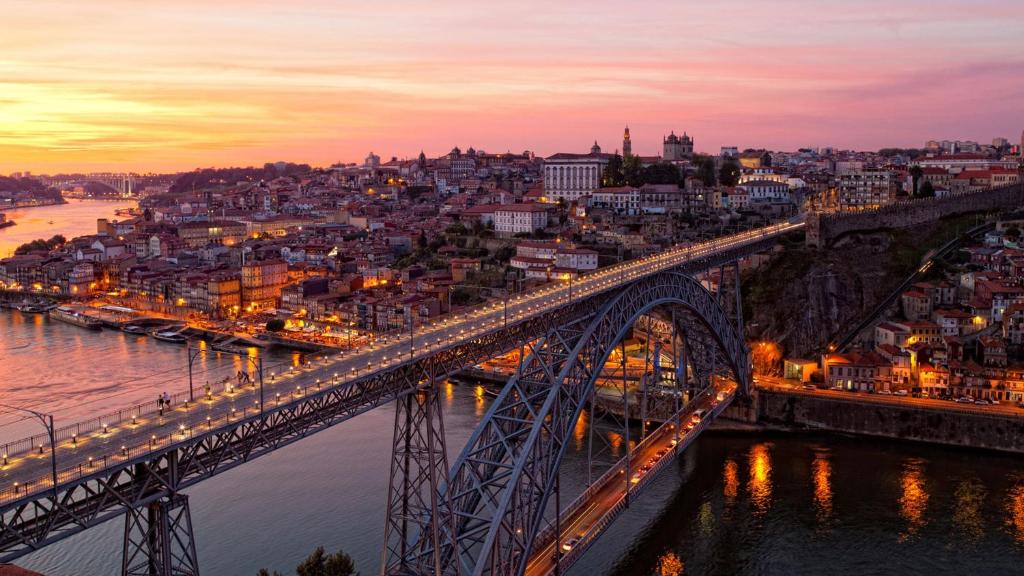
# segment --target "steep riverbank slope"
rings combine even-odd
[[[781,345],[785,356],[815,358],[832,342],[844,335],[877,305],[917,267],[929,251],[940,246],[978,221],[977,216],[962,216],[899,230],[882,230],[853,234],[839,240],[826,251],[806,247],[800,238],[787,239],[772,261],[744,278],[744,306],[748,338],[773,340]],[[942,276],[943,266],[933,266],[930,277]]]

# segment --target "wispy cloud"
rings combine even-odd
[[[457,143],[487,149],[579,150],[597,138],[613,149],[625,122],[632,125],[636,150],[653,154],[667,130],[690,131],[703,151],[725,144],[785,147],[820,144],[856,147],[917,144],[929,137],[985,138],[1015,134],[1024,124],[1024,59],[1011,48],[1019,43],[1024,4],[1010,0],[982,0],[968,4],[951,0],[868,0],[854,4],[838,0],[751,0],[721,4],[652,0],[630,3],[608,0],[484,4],[469,0],[350,2],[319,0],[285,4],[263,0],[94,1],[12,0],[0,42],[0,171],[90,168],[183,169],[220,163],[240,164],[282,158],[322,163],[363,157],[368,149],[401,156],[442,152]]]

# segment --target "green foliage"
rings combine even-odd
[[[495,251],[493,255],[494,260],[501,262],[507,262],[514,256],[515,252],[515,248],[510,245],[502,246]]]
[[[445,233],[451,235],[457,235],[459,236],[467,234],[468,231],[464,224],[460,222],[455,222],[447,227],[445,230]]]
[[[920,187],[915,197],[920,198],[926,198],[935,196],[935,191],[933,186],[930,181],[925,181]]]
[[[460,286],[452,289],[450,295],[450,304],[454,305],[463,306],[475,304],[482,301],[476,290]]]
[[[35,251],[43,251],[48,252],[61,246],[68,241],[63,235],[57,234],[47,240],[43,239],[37,239],[20,246],[15,250],[15,255],[23,255]]]
[[[666,162],[658,162],[643,169],[642,178],[643,182],[647,184],[672,184],[679,185],[682,181],[682,177],[678,168],[673,164]]]
[[[722,165],[718,177],[719,183],[725,186],[735,186],[740,175],[740,167],[734,160],[728,159]]]
[[[296,576],[357,576],[353,559],[347,554],[340,551],[333,554],[327,554],[323,546],[318,546],[311,554],[296,567]],[[265,569],[261,569],[257,576],[283,576],[276,570],[272,573]]]
[[[715,163],[712,157],[705,155],[699,155],[695,157],[695,162],[698,168],[697,174],[704,186],[709,187],[713,186],[717,184],[717,176],[715,168]]]
[[[278,319],[271,319],[266,323],[266,327],[267,331],[274,332],[278,332],[284,330],[285,326],[284,320]]]
[[[625,185],[625,178],[623,174],[623,159],[620,155],[616,154],[610,158],[604,170],[601,180],[601,185],[605,187],[613,187]]]
[[[629,186],[637,187],[643,184],[643,168],[639,156],[631,155],[624,158],[622,171],[624,179]]]

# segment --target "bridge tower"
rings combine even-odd
[[[122,576],[199,576],[198,564],[187,495],[174,494],[151,503],[142,509],[130,508],[126,514],[122,571]]]

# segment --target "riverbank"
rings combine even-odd
[[[948,446],[982,449],[1024,455],[1024,413],[1018,414],[1013,410],[978,408],[973,409],[942,405],[913,404],[854,397],[847,398],[836,395],[826,395],[809,392],[756,389],[749,399],[737,399],[722,416],[738,430],[799,430],[840,433],[905,440]],[[723,424],[721,429],[727,430],[729,425]]]

